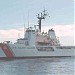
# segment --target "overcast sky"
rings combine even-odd
[[[74,0],[0,0],[0,38],[1,38],[0,40],[5,40],[5,37],[8,38],[13,38],[13,36],[11,36],[12,29],[13,30],[15,30],[12,32],[15,32],[16,29],[16,33],[15,36],[14,37],[17,38],[18,31],[19,32],[20,32],[19,30],[23,28],[24,24],[25,21],[25,25],[27,28],[28,16],[28,11],[29,13],[29,18],[30,26],[32,26],[36,24],[37,24],[38,20],[37,21],[36,15],[42,11],[43,11],[44,8],[47,9],[50,16],[51,17],[47,17],[43,22],[42,20],[42,26],[46,28],[45,31],[47,28],[45,27],[49,27],[48,28],[53,26],[57,33],[56,33],[60,39],[60,42],[61,40],[64,45],[65,43],[62,41],[64,40],[60,37],[63,37],[64,34],[64,37],[68,37],[65,39],[69,39],[67,41],[69,40],[71,45],[72,44],[73,46],[74,40],[74,33],[73,35],[74,31]],[[23,34],[23,29],[21,33]],[[66,43],[66,45],[67,44],[69,43]],[[67,32],[66,30],[67,28]],[[70,31],[70,35],[69,33]],[[4,39],[2,39],[3,37]],[[61,27],[63,28],[60,28]],[[9,31],[10,30],[10,33]],[[8,33],[9,32],[9,35]]]

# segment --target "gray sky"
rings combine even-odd
[[[62,25],[69,24],[73,24],[74,22],[74,0],[0,0],[0,29],[8,29],[12,28],[23,27],[23,23],[25,22],[27,27],[28,15],[28,10],[29,12],[31,26],[32,24],[36,24],[37,22],[37,20],[36,15],[42,11],[43,11],[44,8],[48,10],[49,15],[52,17],[49,18],[48,16],[47,19],[45,21],[50,24],[64,24]]]

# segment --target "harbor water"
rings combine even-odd
[[[74,63],[75,65],[75,58],[69,57],[63,57],[61,58],[42,58],[28,59],[30,58],[26,59],[28,58],[23,59],[19,59],[7,60],[0,60],[0,75],[75,75],[74,73],[75,71],[74,65],[75,67]]]

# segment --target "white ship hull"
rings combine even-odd
[[[74,51],[75,53],[75,47],[73,46],[57,46],[49,47],[47,46],[43,47],[39,47],[31,46],[33,47],[27,46],[26,46],[23,44],[15,44],[17,45],[13,44],[8,44],[10,45],[6,44],[0,44],[0,57],[14,57],[12,58],[18,57],[16,58],[23,57],[61,57],[65,56],[63,57],[69,56],[73,56],[74,58],[75,54]]]

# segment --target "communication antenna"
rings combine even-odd
[[[29,10],[28,12],[28,29],[29,27]]]
[[[18,40],[20,37],[20,33],[18,33]]]
[[[24,27],[23,32],[24,30],[24,37],[25,35],[25,15],[23,15],[23,17]]]
[[[45,19],[47,15],[48,16],[49,16],[47,10],[44,9],[43,12],[37,15],[38,20],[38,24],[40,32],[41,32],[41,23],[42,19]]]
[[[25,21],[24,23],[24,37],[25,35]]]

